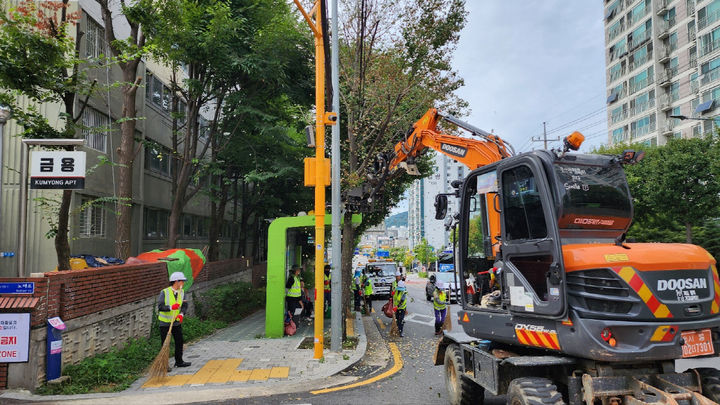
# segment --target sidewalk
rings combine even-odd
[[[156,403],[185,403],[215,399],[234,398],[301,391],[325,387],[329,385],[344,382],[347,378],[328,379],[356,363],[364,357],[367,346],[367,340],[360,314],[348,324],[348,336],[353,332],[358,338],[357,349],[331,353],[326,343],[323,362],[313,358],[313,349],[299,349],[305,337],[313,338],[313,323],[301,322],[296,335],[277,339],[260,338],[264,332],[265,312],[259,311],[229,327],[201,340],[185,345],[184,360],[192,362],[192,366],[185,368],[173,368],[165,380],[150,380],[146,377],[140,379],[126,390],[118,393],[59,396],[43,396],[33,395],[25,391],[7,391],[0,395],[0,403],[5,399],[12,399],[44,402],[83,403],[139,403],[145,401]],[[329,329],[330,319],[325,319],[326,335]]]

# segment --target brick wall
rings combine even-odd
[[[44,382],[46,319],[59,315],[68,326],[63,335],[63,364],[76,363],[84,358],[123,345],[130,337],[148,337],[155,299],[160,290],[167,286],[167,270],[164,262],[135,265],[113,266],[63,272],[44,273],[44,277],[23,279],[0,279],[0,281],[35,281],[34,297],[41,298],[31,314],[31,361],[27,363],[0,363],[0,388],[23,388],[32,389]],[[245,272],[251,263],[243,258],[207,263],[195,279],[192,290],[203,291],[221,283],[239,280],[250,281],[250,272]],[[4,312],[18,312],[9,309]]]

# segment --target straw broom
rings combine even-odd
[[[451,319],[449,308],[446,307],[446,315],[443,324],[442,329],[444,330],[451,331],[452,329],[452,323],[450,317]]]
[[[170,325],[170,327],[160,350],[150,367],[149,372],[150,379],[158,378],[162,379],[167,377],[170,346],[170,340],[172,336],[172,330],[177,314],[175,314]]]

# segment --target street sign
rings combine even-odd
[[[33,294],[34,292],[35,282],[2,282],[0,285],[0,294]]]
[[[28,362],[30,326],[30,313],[0,313],[0,363],[23,362]]]
[[[83,189],[84,185],[86,165],[86,153],[79,151],[31,151],[30,176],[31,176],[30,189]]]

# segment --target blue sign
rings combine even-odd
[[[35,283],[33,282],[2,282],[0,285],[0,294],[34,294]]]
[[[376,256],[379,257],[389,257],[389,251],[383,250],[379,250],[376,252]]]
[[[446,264],[440,263],[439,266],[439,271],[442,272],[452,272],[454,269],[454,264]]]

